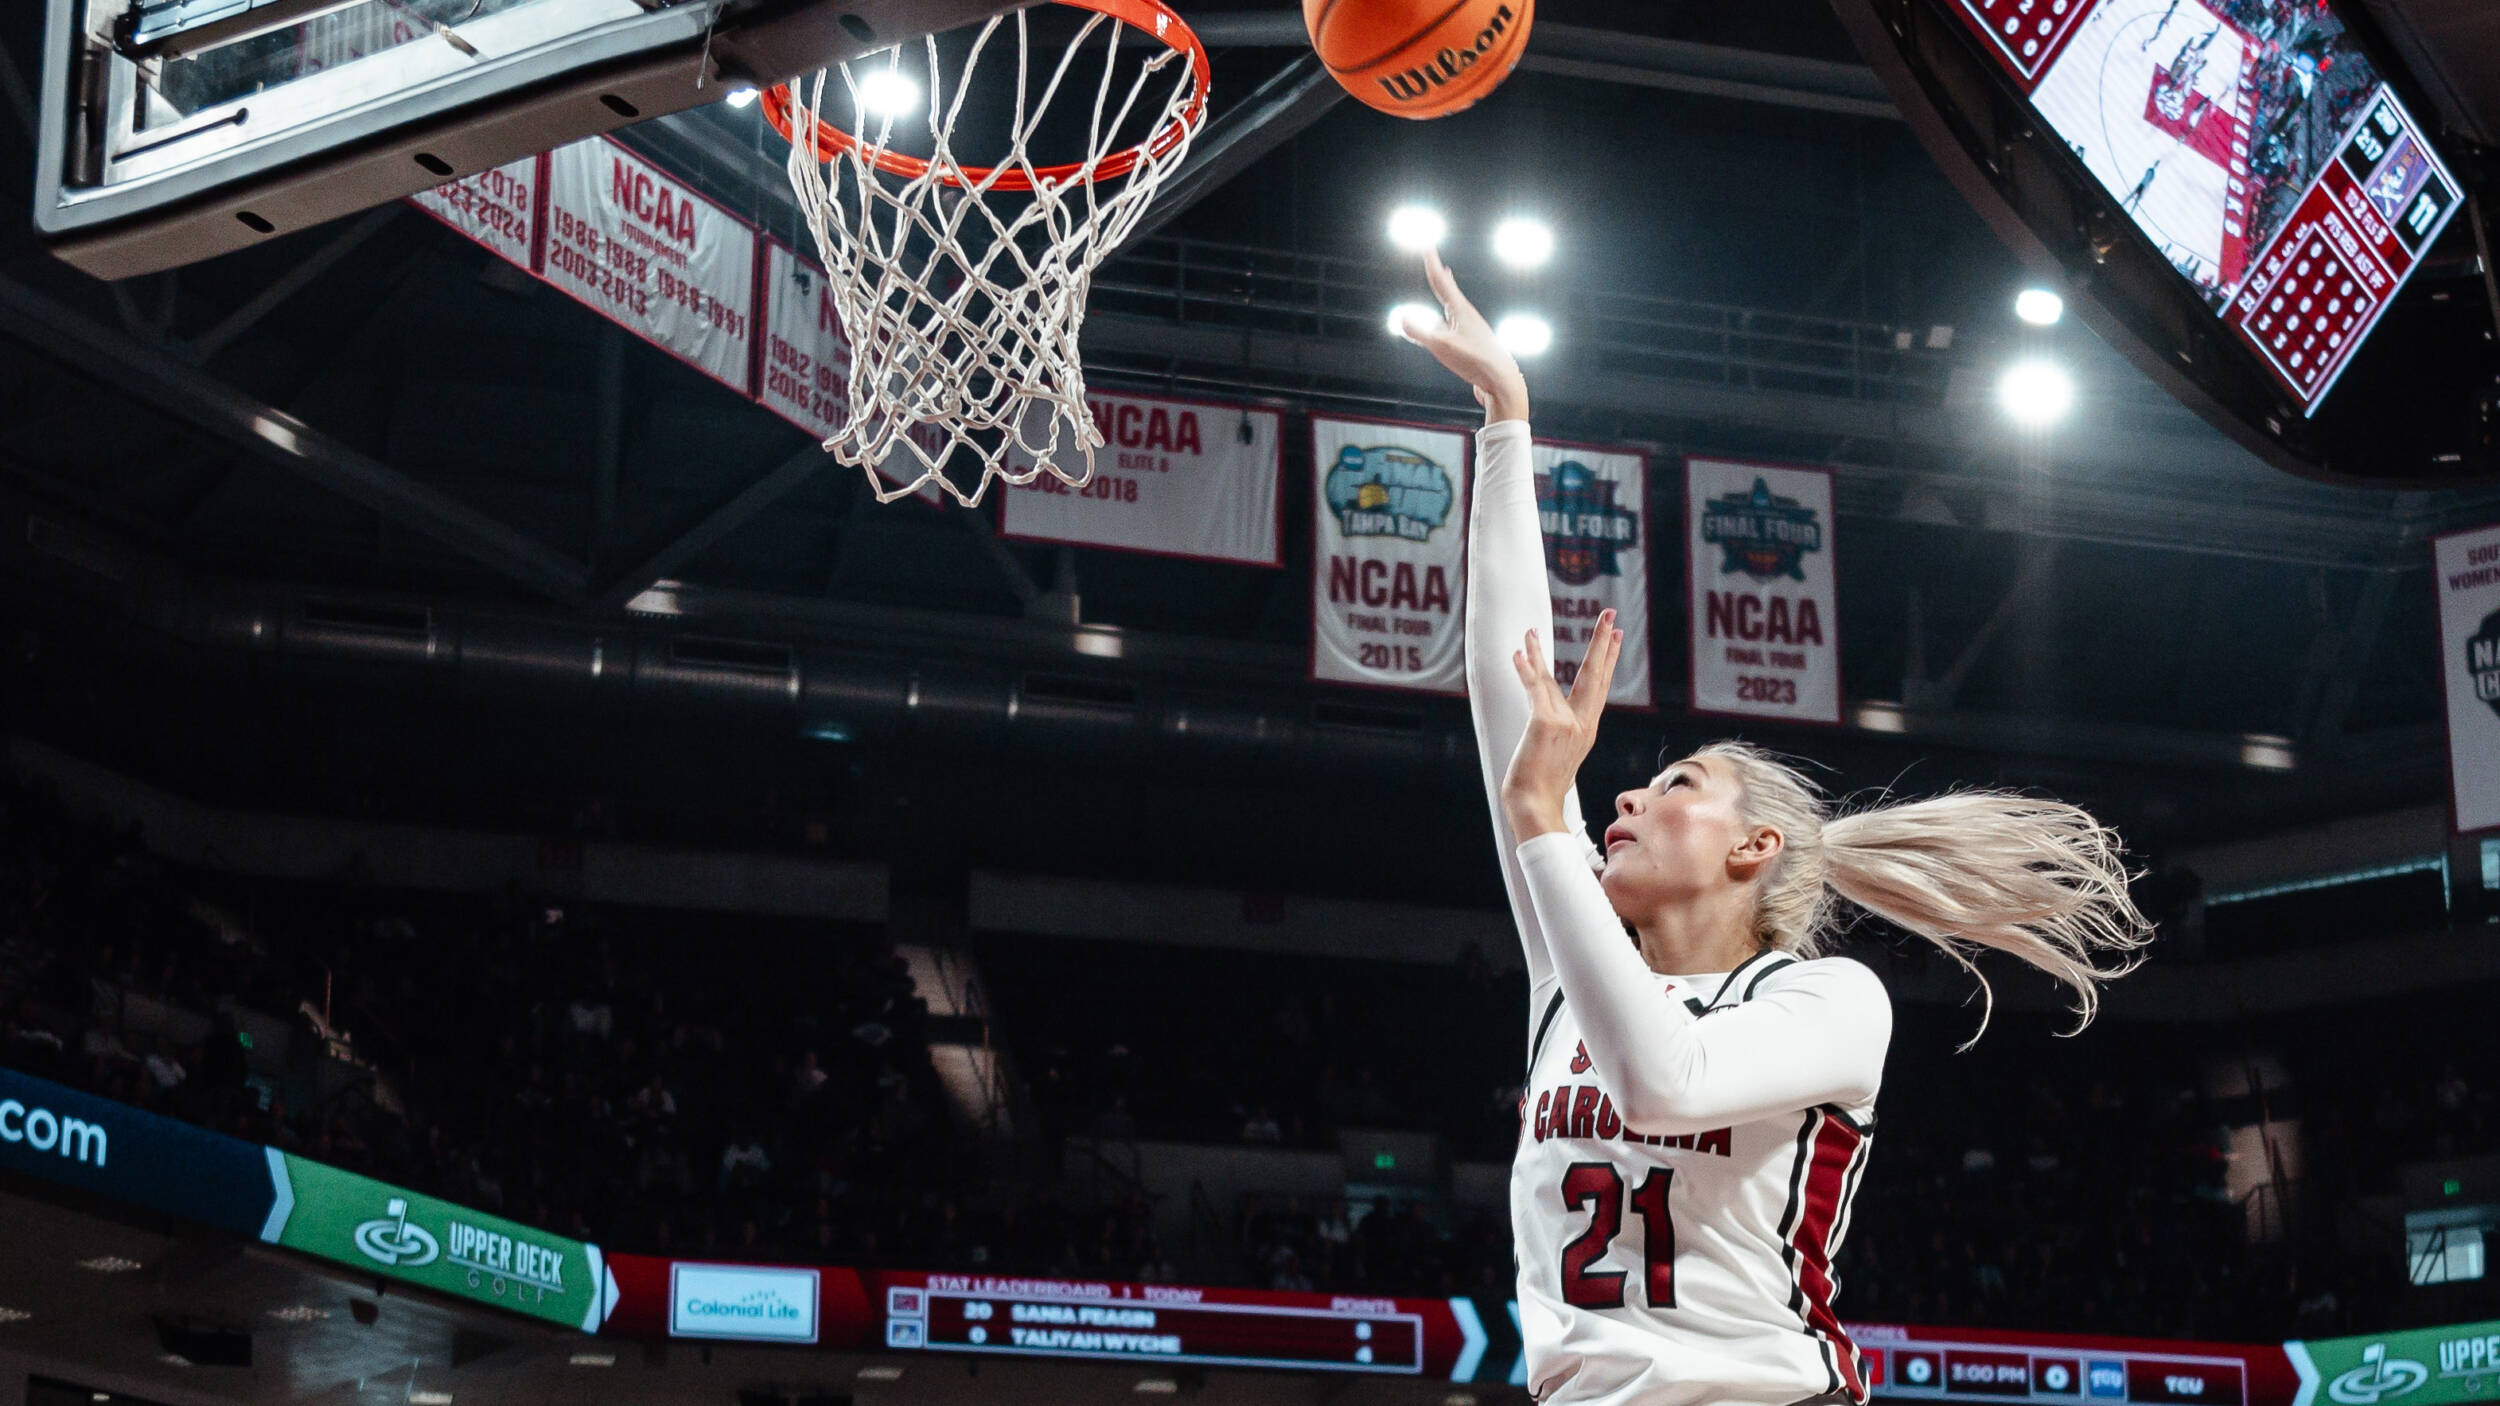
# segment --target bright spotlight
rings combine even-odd
[[[920,101],[920,85],[893,66],[870,69],[856,84],[857,101],[863,111],[875,116],[894,117],[908,113]]]
[[[1515,216],[1499,221],[1492,234],[1492,250],[1500,261],[1513,268],[1532,269],[1543,265],[1551,258],[1555,247],[1555,237],[1552,228],[1541,220]]]
[[[1541,317],[1526,313],[1512,313],[1501,318],[1494,330],[1501,345],[1515,356],[1530,357],[1541,354],[1551,346],[1554,334],[1551,324]]]
[[[730,89],[726,94],[724,100],[730,108],[744,109],[756,103],[760,91],[750,86],[738,86]]]
[[[1387,226],[1387,236],[1394,245],[1404,251],[1418,253],[1438,246],[1447,234],[1447,221],[1439,212],[1420,204],[1407,204],[1396,208],[1390,215]]]
[[[1998,395],[2001,405],[2012,418],[2029,427],[2044,427],[2061,419],[2070,410],[2074,396],[2074,385],[2064,369],[2043,361],[2025,361],[2008,368],[1998,383]]]
[[[1410,329],[1435,326],[1442,320],[1438,309],[1428,304],[1417,302],[1400,303],[1390,309],[1385,322],[1390,334],[1404,338],[1411,338]]]
[[[2062,298],[2056,293],[2044,288],[2031,288],[2022,291],[2014,302],[2015,313],[2022,321],[2037,326],[2050,326],[2058,322],[2062,316],[2064,307]]]

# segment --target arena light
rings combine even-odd
[[[2259,734],[2246,734],[2242,738],[2241,759],[2243,764],[2253,769],[2276,771],[2288,771],[2296,768],[2296,755],[2291,740],[2282,736]]]
[[[1554,339],[1554,332],[1551,324],[1543,318],[1531,313],[1513,313],[1502,317],[1495,327],[1496,338],[1503,347],[1517,357],[1533,357],[1541,354],[1550,348]]]
[[[1516,269],[1534,269],[1549,261],[1555,249],[1555,236],[1551,226],[1540,220],[1521,215],[1503,219],[1497,224],[1492,235],[1492,250],[1502,263]]]
[[[859,1380],[886,1382],[898,1381],[903,1377],[904,1371],[902,1367],[883,1364],[871,1364],[860,1369],[857,1375]]]
[[[2043,428],[2063,418],[2071,408],[2074,396],[2073,382],[2064,370],[2046,361],[2032,360],[2018,363],[2008,369],[2000,379],[1997,388],[2000,404],[2013,419],[2027,427]]]
[[[1386,233],[1392,244],[1403,251],[1418,253],[1438,246],[1448,233],[1447,220],[1436,210],[1422,204],[1410,203],[1394,208],[1388,219]]]
[[[33,1315],[26,1311],[8,1307],[0,1306],[0,1325],[19,1323],[31,1321]]]
[[[2034,326],[2052,326],[2061,319],[2064,309],[2062,297],[2050,289],[2034,287],[2019,292],[2014,304],[2014,311],[2019,319]]]
[[[76,1267],[96,1273],[119,1273],[135,1271],[143,1267],[139,1261],[115,1255],[101,1255],[76,1261]]]
[[[1433,327],[1441,321],[1441,314],[1437,308],[1421,302],[1406,302],[1390,308],[1384,323],[1391,335],[1411,339],[1411,329]]]
[[[723,99],[730,108],[743,109],[753,105],[759,97],[759,90],[753,87],[741,85],[730,89]]]
[[[1866,700],[1857,705],[1853,714],[1854,723],[1862,730],[1897,734],[1907,732],[1907,721],[1903,706],[1898,702],[1878,700]]]
[[[861,110],[872,115],[891,118],[909,113],[920,100],[921,92],[919,84],[895,67],[889,66],[869,70],[856,81],[856,96]]]

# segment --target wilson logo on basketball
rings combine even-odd
[[[1392,101],[1409,102],[1423,98],[1468,70],[1484,55],[1498,46],[1511,27],[1514,14],[1506,3],[1498,8],[1467,47],[1443,47],[1426,63],[1376,79]]]

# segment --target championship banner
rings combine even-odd
[[[2400,1401],[2406,1406],[2429,1406],[2488,1401],[2500,1394],[2500,1321],[2322,1340],[2289,1342],[2284,1345],[2302,1384],[2295,1406],[2373,1406]]]
[[[2454,823],[2460,834],[2500,828],[2500,525],[2435,538],[2432,545],[2443,660]]]
[[[541,157],[535,155],[407,196],[410,204],[522,269],[536,272],[536,236],[539,226],[539,196],[543,186]]]
[[[557,149],[549,155],[543,278],[578,300],[743,394],[751,391],[757,235],[746,224],[610,139],[592,138]]]
[[[1004,492],[1001,536],[1262,566],[1280,565],[1281,416],[1277,411],[1139,396],[1096,394],[1087,403],[1106,444],[1094,454],[1092,480],[1080,489],[1046,472]],[[1032,465],[1012,454],[1007,467],[1021,473]]]
[[[1687,569],[1692,711],[1832,724],[1841,721],[1831,478],[1825,471],[1696,458],[1687,459],[1686,492]]]
[[[1649,529],[1646,520],[1647,455],[1639,453],[1536,440],[1532,447],[1536,497],[1544,539],[1554,620],[1550,649],[1558,678],[1569,686],[1601,611],[1614,609],[1625,640],[1608,698],[1611,703],[1647,708],[1653,705],[1649,617]]]
[[[1317,680],[1455,694],[1464,694],[1463,612],[1466,468],[1470,441],[1465,433],[1405,424],[1312,417],[1315,500],[1312,677]]]
[[[267,1242],[459,1298],[517,1312],[595,1333],[617,1297],[597,1248],[292,1155],[271,1153],[283,1161],[292,1201],[261,1234]]]

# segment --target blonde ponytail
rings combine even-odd
[[[1970,958],[1981,947],[2008,952],[2074,990],[2079,1031],[2097,1012],[2101,984],[2134,969],[2151,928],[2131,900],[2118,836],[2079,807],[2000,791],[1976,790],[1831,816],[1819,787],[1793,767],[1752,745],[1720,741],[1698,751],[1731,765],[1743,790],[1746,820],[1781,831],[1784,850],[1762,882],[1754,935],[1766,944],[1807,957],[1817,956],[1834,924],[1836,896],[1932,942],[1979,980],[1985,1002],[1980,1033],[1993,1006],[1993,990]]]

